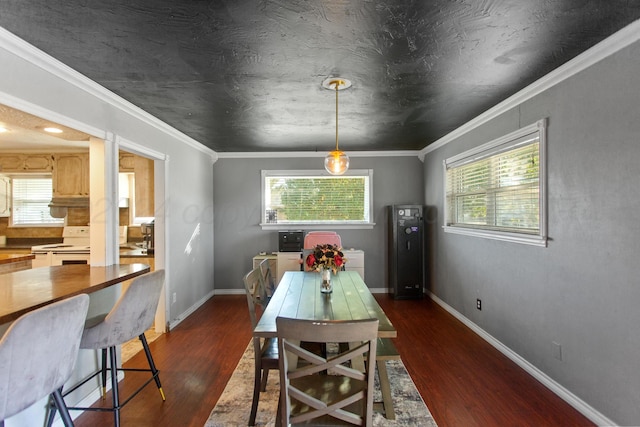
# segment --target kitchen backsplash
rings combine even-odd
[[[9,227],[9,217],[0,217],[0,235],[10,238],[62,238],[62,227]],[[90,210],[86,208],[68,208],[65,225],[76,226],[83,226],[90,225]],[[141,241],[142,237],[139,225],[138,227],[129,227],[128,233],[130,241]],[[121,208],[119,211],[119,221],[121,225],[129,225],[129,208]]]
[[[0,235],[4,235],[8,238],[44,238],[57,237],[62,238],[62,227],[18,227],[12,228],[8,227],[9,217],[2,217],[0,220]]]

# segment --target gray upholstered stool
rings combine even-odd
[[[104,399],[106,395],[106,381],[107,371],[111,371],[111,379],[113,403],[113,407],[69,407],[70,410],[113,411],[115,426],[120,426],[120,410],[127,403],[147,385],[154,379],[164,402],[165,398],[159,378],[159,372],[155,366],[144,332],[152,326],[160,297],[163,287],[165,275],[164,270],[159,270],[135,278],[121,296],[108,314],[87,320],[80,344],[80,348],[87,349],[102,350],[102,360],[101,369],[91,375],[73,388],[64,393],[67,395],[101,373]],[[149,369],[117,368],[116,347],[137,337],[141,340],[149,365]],[[151,372],[151,377],[126,399],[121,402],[119,394],[117,375],[117,371]],[[49,416],[48,425],[50,426],[53,418]],[[107,349],[109,354],[109,363],[107,368]]]
[[[66,426],[74,426],[61,394],[62,386],[70,377],[76,362],[79,346],[89,304],[89,295],[81,294],[40,308],[23,315],[10,326],[0,341],[0,425],[4,425],[3,420],[20,412],[50,394]]]

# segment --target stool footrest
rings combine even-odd
[[[114,411],[122,408],[134,397],[159,375],[160,371],[158,371],[149,378],[128,397],[116,407],[68,407],[69,410],[77,410],[100,411]],[[115,371],[151,372],[153,372],[149,369],[124,368],[119,368]],[[102,372],[98,371],[93,374],[82,383],[64,393],[65,396],[70,393],[89,380]],[[165,400],[163,391],[159,390],[164,401]],[[107,368],[107,371],[111,371],[111,368]]]

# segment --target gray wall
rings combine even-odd
[[[241,279],[252,266],[252,257],[263,251],[269,252],[278,250],[278,231],[262,231],[259,226],[261,215],[261,170],[312,169],[322,169],[322,157],[312,158],[257,159],[236,158],[221,158],[214,165],[214,245],[216,249],[215,264],[215,274],[216,292],[232,289],[240,291],[243,287]],[[350,169],[373,169],[373,195],[375,228],[367,230],[338,230],[344,247],[365,250],[365,281],[370,288],[386,288],[386,205],[402,203],[423,203],[424,191],[422,177],[423,165],[417,156],[405,157],[352,157]]]
[[[168,273],[166,290],[171,294],[176,293],[176,303],[169,305],[168,321],[179,319],[185,311],[213,292],[213,218],[212,214],[213,192],[212,175],[213,151],[200,150],[186,144],[166,127],[167,132],[128,112],[116,108],[95,92],[91,86],[73,84],[65,80],[66,74],[57,74],[35,65],[0,47],[0,102],[14,98],[61,115],[78,123],[116,135],[150,150],[166,155],[170,159],[166,164],[167,186],[164,204],[168,231],[165,264]],[[191,242],[192,251],[186,254],[185,249],[199,223],[199,233]]]
[[[148,121],[113,106],[90,85],[69,83],[67,72],[60,73],[55,67],[49,68],[47,59],[41,62],[42,56],[26,48],[24,53],[5,48],[0,39],[0,103],[10,103],[18,101],[23,105],[36,106],[41,109],[61,115],[67,120],[121,137],[149,150],[166,155],[170,159],[166,164],[166,197],[164,202],[166,226],[166,236],[165,267],[167,271],[166,287],[169,294],[176,293],[176,303],[170,304],[167,321],[174,321],[213,293],[213,228],[212,205],[213,201],[212,152],[194,148],[197,144],[187,145],[181,137],[164,128],[151,125]],[[8,427],[41,425],[45,417],[48,397],[5,422]],[[81,350],[70,384],[76,383],[96,368],[96,359],[94,350]],[[92,294],[92,304],[113,303],[116,288]],[[188,243],[191,248],[189,254],[185,250]],[[72,399],[71,404],[78,403]]]
[[[438,297],[611,420],[622,425],[640,425],[640,328],[640,261],[640,223],[637,219],[640,200],[640,43],[636,43],[450,143],[428,154],[425,160],[426,203],[430,210],[431,289]],[[443,233],[443,194],[442,159],[503,135],[548,116],[548,161],[549,245],[543,248]],[[560,343],[563,361],[554,358],[552,342]],[[482,298],[482,312],[475,309],[476,298]]]

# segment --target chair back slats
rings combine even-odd
[[[302,423],[317,419],[326,421],[329,417],[334,423],[337,419],[348,424],[371,426],[373,405],[373,386],[378,327],[378,319],[346,321],[321,321],[293,319],[278,317],[276,321],[280,354],[281,399],[280,406],[280,416],[284,425]],[[350,343],[348,347],[337,346],[339,353],[320,356],[302,348],[299,342],[334,343]],[[364,372],[355,367],[361,366],[364,358]]]
[[[244,276],[243,281],[245,288],[252,326],[252,328],[255,328],[262,312],[268,303],[268,299],[263,280],[261,271],[259,267],[257,267],[249,272]]]
[[[275,291],[276,285],[274,275],[271,269],[270,259],[265,259],[260,262],[259,266],[262,276],[264,286],[268,299],[272,296]]]

